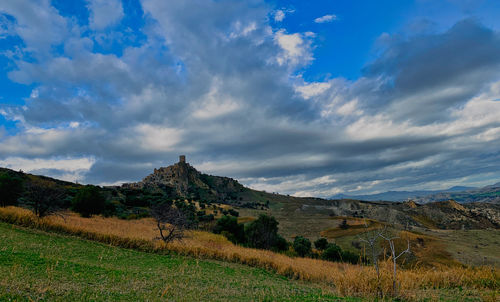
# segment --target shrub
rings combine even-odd
[[[106,203],[105,199],[100,192],[100,188],[92,185],[88,185],[79,190],[73,200],[73,210],[78,213],[83,217],[90,217],[94,214],[99,214],[103,212],[106,208]]]
[[[343,262],[347,262],[352,264],[356,264],[358,263],[360,259],[359,255],[349,251],[342,251],[341,256]]]
[[[218,219],[213,231],[217,234],[222,234],[229,239],[232,243],[245,243],[245,232],[243,224],[238,224],[236,217],[226,216],[221,217],[223,218]]]
[[[310,240],[301,236],[296,236],[293,243],[293,248],[296,253],[300,256],[303,257],[311,253],[311,244]]]
[[[23,191],[23,180],[18,177],[9,175],[8,173],[0,173],[0,206],[16,205],[19,198],[20,198]]]
[[[187,224],[186,225],[187,228],[196,228],[198,223],[196,212],[197,212],[196,209],[195,205],[191,203],[187,203],[181,200],[177,200],[176,202],[175,200],[175,205],[178,210],[181,211],[186,219]]]
[[[199,216],[198,215],[198,220],[201,222],[209,222],[215,220],[215,218],[213,214],[207,214]]]
[[[344,218],[342,222],[339,226],[340,228],[344,230],[349,228],[350,227],[347,223],[347,220],[345,219]]]
[[[330,261],[340,261],[342,258],[342,252],[341,248],[337,245],[333,243],[330,243],[324,251],[322,252],[321,257],[322,259]]]
[[[325,250],[327,248],[328,244],[328,242],[326,238],[319,238],[314,242],[314,246],[319,250]]]
[[[228,211],[229,215],[231,215],[235,217],[239,217],[239,212],[233,209],[229,209]]]
[[[289,244],[289,242],[283,237],[278,234],[277,237],[275,245],[273,249],[273,250],[278,251],[284,251],[288,250]]]

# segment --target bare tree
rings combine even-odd
[[[61,209],[61,205],[65,196],[64,190],[58,186],[53,182],[43,179],[32,179],[26,184],[26,188],[24,197],[26,204],[30,206],[35,214],[40,218],[48,215],[53,214]]]
[[[383,235],[386,230],[386,225],[381,230],[367,231],[362,236],[358,236],[359,240],[365,243],[369,246],[371,254],[372,262],[376,270],[377,276],[377,289],[379,297],[382,297],[383,293],[382,293],[380,273],[378,258],[381,252],[379,244],[379,238]],[[369,229],[365,219],[364,223],[365,229]]]
[[[399,237],[387,237],[381,234],[380,237],[381,237],[387,241],[388,241],[390,247],[391,253],[391,257],[393,261],[393,291],[394,295],[397,295],[397,262],[396,264],[397,259],[401,257],[402,255],[406,253],[410,253],[410,242],[408,238],[407,243],[407,249],[406,249],[397,255],[396,256],[396,251],[394,243],[394,239],[398,239]]]
[[[163,203],[153,206],[151,209],[151,216],[155,219],[158,229],[160,233],[160,239],[167,243],[168,243],[174,240],[181,240],[184,236],[184,231],[188,225],[188,221],[186,217],[183,212],[176,208],[172,207],[172,205],[168,203]]]

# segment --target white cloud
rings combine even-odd
[[[176,145],[180,142],[183,131],[179,129],[165,127],[160,125],[140,124],[131,129],[130,134],[128,137],[123,136],[124,140],[127,144],[130,147],[134,146],[149,152],[149,151],[164,152],[173,150]]]
[[[312,61],[313,57],[311,51],[311,41],[305,38],[302,34],[298,33],[288,34],[283,30],[279,30],[275,35],[275,40],[279,46],[283,49],[283,54],[276,59],[280,65],[288,64],[292,66],[301,65],[305,65]]]
[[[276,22],[280,22],[284,20],[285,16],[285,12],[282,10],[277,10],[274,15],[274,19]]]
[[[90,28],[96,30],[102,30],[108,27],[116,24],[123,18],[124,14],[123,8],[121,0],[88,0],[88,7],[90,12],[89,21]]]
[[[328,14],[321,17],[316,18],[314,21],[316,23],[326,23],[331,22],[339,19],[338,18],[336,15],[332,14]]]
[[[362,115],[362,111],[357,110],[357,108],[358,100],[356,99],[353,100],[348,102],[344,104],[337,109],[337,113],[341,115]]]
[[[36,55],[42,55],[47,56],[52,46],[61,43],[69,34],[69,28],[67,20],[58,14],[57,10],[51,6],[49,1],[43,0],[39,1],[21,0],[15,1],[0,1],[0,13],[4,13],[10,15],[15,18],[16,26],[13,28],[8,28],[10,35],[14,32],[23,39],[25,46],[24,50],[32,52]]]
[[[331,87],[331,83],[327,82],[315,82],[313,83],[308,83],[304,85],[295,87],[296,91],[298,91],[305,99],[309,99],[316,96],[320,95],[325,92],[325,91]]]
[[[9,168],[15,170],[22,170],[29,173],[38,173],[43,172],[44,175],[57,177],[57,178],[69,181],[81,181],[84,177],[85,173],[88,172],[96,160],[92,157],[72,158],[52,158],[48,159],[44,158],[35,158],[31,159],[18,157],[7,157],[7,158],[0,160],[0,166]],[[54,170],[59,171],[55,175]]]
[[[295,12],[295,10],[290,8],[282,8],[282,9],[275,10],[273,14],[274,16],[274,21],[277,22],[281,22],[285,19],[286,15],[291,14]]]

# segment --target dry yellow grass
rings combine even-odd
[[[242,263],[271,270],[288,277],[333,285],[338,295],[353,296],[374,297],[377,288],[376,273],[372,267],[330,262],[307,258],[295,258],[269,251],[247,248],[233,244],[222,236],[200,231],[189,231],[185,239],[166,245],[154,238],[157,236],[153,219],[141,219],[132,221],[101,217],[83,218],[71,213],[66,213],[65,217],[53,216],[39,219],[27,210],[14,207],[0,208],[0,220],[24,226],[76,235],[85,238],[124,247],[157,252],[174,252],[184,255]],[[421,298],[423,294],[429,295],[427,289],[444,289],[465,288],[479,292],[486,299],[495,300],[498,296],[500,273],[494,268],[436,267],[431,269],[423,268],[403,270],[399,271],[400,293],[404,299],[414,299]],[[390,293],[392,286],[392,274],[390,262],[386,262],[381,264],[382,280],[382,288],[385,293]]]

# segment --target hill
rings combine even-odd
[[[172,198],[187,198],[199,200],[201,199],[209,201],[223,201],[237,203],[238,199],[246,189],[245,187],[232,178],[208,175],[199,172],[185,161],[185,157],[181,156],[179,162],[167,167],[162,167],[158,169],[154,169],[153,173],[147,176],[141,182],[124,184],[124,188],[149,190],[155,192],[161,192]]]

